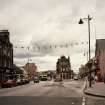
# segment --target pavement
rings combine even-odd
[[[92,83],[92,87],[90,89],[89,86],[87,86],[85,87],[84,92],[86,95],[96,96],[97,97],[101,97],[105,98],[105,83],[103,82],[97,82],[93,84]],[[87,85],[87,83],[85,84]]]

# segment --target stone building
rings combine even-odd
[[[96,47],[95,56],[98,63],[98,67],[99,69],[97,73],[98,77],[99,77],[100,81],[104,81],[103,80],[105,77],[105,39],[97,39],[96,42]]]
[[[28,74],[28,76],[31,80],[33,77],[37,72],[37,67],[35,63],[27,63],[23,68],[25,69]]]
[[[9,78],[13,78],[13,72],[14,74],[13,65],[13,46],[11,42],[10,41],[9,34],[10,34],[8,30],[0,30],[0,80],[4,80]]]
[[[65,56],[61,56],[60,60],[59,58],[56,64],[56,72],[58,76],[59,74],[61,78],[64,79],[70,79],[73,72],[72,73],[71,67],[70,58],[68,57],[67,59]]]

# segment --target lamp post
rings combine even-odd
[[[29,68],[29,48],[31,47],[27,47],[28,51],[28,66],[27,64],[28,68],[28,79],[30,79]]]
[[[89,59],[89,62],[91,58],[90,45],[90,21],[92,18],[92,16],[91,18],[89,14],[87,18],[81,18],[79,22],[79,24],[83,24],[84,23],[83,20],[87,20],[88,22],[88,31],[89,43],[89,47],[88,45],[89,49],[89,57],[88,55]],[[89,87],[91,87],[91,68],[89,68],[89,78],[90,76],[89,83]]]

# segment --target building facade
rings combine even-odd
[[[23,68],[25,69],[28,74],[29,79],[32,79],[33,77],[37,72],[37,67],[35,63],[27,63]]]
[[[79,69],[79,76],[82,78],[84,78],[88,72],[88,68],[87,70],[86,65],[81,65],[81,67]]]
[[[72,75],[73,71],[71,69],[71,65],[69,56],[67,59],[65,56],[61,56],[60,60],[59,58],[56,64],[56,72],[58,76],[59,74],[61,78],[64,79],[70,79]]]
[[[13,72],[14,74],[13,65],[13,47],[12,43],[11,43],[9,38],[9,34],[8,30],[0,30],[0,80],[5,80],[9,78],[13,78]]]
[[[99,79],[103,81],[105,78],[105,39],[97,39],[96,42],[96,47],[95,56],[98,63],[99,72],[98,70],[97,74],[99,78]]]
[[[22,69],[22,68],[19,67],[14,64],[13,67],[14,65],[14,78],[16,79],[21,78],[21,80],[24,76],[24,73]]]
[[[82,79],[83,78],[87,76],[89,77],[90,76],[90,72],[91,72],[91,76],[94,77],[97,75],[97,65],[96,58],[94,56],[91,60],[90,58],[90,62],[89,60],[85,65],[81,65],[81,67],[79,69],[79,75]]]

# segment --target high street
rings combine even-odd
[[[44,81],[39,82],[41,83],[35,83],[34,85],[33,81],[29,84],[24,85],[11,88],[8,88],[0,89],[0,105],[7,105],[7,101],[8,103],[8,105],[14,105],[12,104],[18,105],[22,104],[23,105],[56,105],[105,105],[105,102],[103,98],[99,98],[85,95],[83,93],[84,85],[84,81],[80,81],[66,80],[62,82]]]
[[[42,82],[34,84],[32,81],[30,84],[19,86],[13,88],[9,88],[1,89],[0,92],[0,96],[45,96],[43,97],[47,96],[62,97],[82,97],[83,94],[82,94],[84,83],[85,82],[70,81],[58,82],[48,81],[44,81]]]

